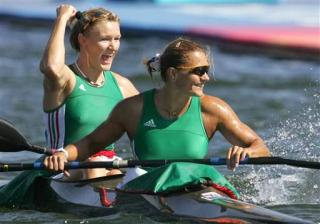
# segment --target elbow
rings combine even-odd
[[[262,139],[260,139],[259,144],[261,148],[259,149],[262,149],[258,151],[260,151],[260,156],[266,157],[270,157],[271,155],[271,153],[269,149],[265,143]]]
[[[260,138],[259,140],[259,144],[261,145],[262,151],[261,149],[262,153],[262,156],[269,157],[271,156],[270,150],[269,149],[263,140]]]
[[[251,148],[250,152],[249,157],[270,157],[271,155],[271,153],[264,141],[260,138],[258,138],[248,147]]]
[[[40,63],[39,68],[42,74],[43,73],[45,76],[50,77],[58,77],[59,71],[61,70],[61,66],[58,64],[54,63],[50,63],[47,61],[42,60]]]
[[[265,145],[265,150],[262,156],[267,157],[271,157],[271,153],[267,147]]]
[[[45,74],[47,70],[47,65],[42,59],[39,65],[39,68],[41,72],[41,73]]]

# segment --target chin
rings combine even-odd
[[[195,96],[200,97],[204,95],[203,91],[198,90],[196,91],[192,91],[190,94],[191,96]]]
[[[195,96],[200,97],[201,97],[205,94],[203,92],[195,94]]]
[[[106,64],[101,66],[103,70],[111,70],[111,65],[113,64]]]
[[[195,87],[197,88],[192,88],[191,93],[192,96],[196,96],[200,97],[204,95],[203,88],[199,88]]]

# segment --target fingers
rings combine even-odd
[[[244,150],[241,154],[241,156],[240,161],[244,160],[247,156],[247,151]]]
[[[233,146],[228,150],[227,157],[227,165],[228,169],[232,170],[234,171],[236,167],[238,167],[240,161],[244,160],[248,154],[248,149],[237,146]]]
[[[66,170],[63,171],[63,172],[65,176],[70,177],[70,173]]]
[[[61,4],[63,5],[58,6],[56,10],[57,16],[64,14],[68,15],[69,19],[71,17],[74,17],[77,11],[76,8],[71,5],[65,4]]]
[[[64,171],[64,166],[65,162],[67,162],[65,155],[63,152],[58,152],[56,153],[55,153],[51,156],[45,157],[44,162],[43,162],[46,168],[50,170],[57,171]]]
[[[231,148],[228,150],[226,163],[228,168],[231,169],[230,166],[231,168],[230,162],[232,154],[232,149],[234,148]]]

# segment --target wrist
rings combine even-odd
[[[69,17],[65,15],[58,15],[56,19],[57,22],[60,23],[62,22],[66,24],[68,23]]]
[[[67,151],[63,148],[61,148],[56,151],[58,152],[62,152],[64,155],[66,159],[67,161],[69,157],[69,155],[68,151]]]

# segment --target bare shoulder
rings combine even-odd
[[[204,113],[210,116],[213,116],[219,119],[223,119],[230,118],[236,116],[233,110],[228,103],[221,99],[217,97],[208,95],[205,95],[201,97],[201,107],[202,113]]]
[[[119,102],[117,106],[115,111],[118,115],[124,117],[122,118],[134,119],[140,116],[143,106],[143,99],[142,94],[138,94],[127,98]]]
[[[142,106],[143,102],[143,94],[142,93],[135,95],[127,98],[120,102],[119,105],[120,103],[130,107],[134,107],[134,108]]]
[[[117,122],[125,129],[127,133],[130,138],[135,135],[142,112],[143,108],[143,99],[142,94],[139,94],[125,99],[118,103],[118,104],[115,108],[112,113],[112,117],[114,117]]]
[[[219,98],[214,96],[205,95],[201,97],[201,106],[202,116],[207,133],[209,137],[212,137],[216,130],[219,130],[226,134],[225,130],[231,130],[236,127],[240,127],[241,126],[241,122],[236,114],[230,106],[223,100]]]
[[[117,73],[113,72],[112,73],[116,79],[119,85],[125,85],[129,83],[131,83],[129,79]]]
[[[138,91],[129,79],[117,73],[113,72],[112,72],[115,78],[116,79],[120,89],[124,97],[125,98],[133,96],[138,94],[139,93]]]
[[[201,107],[203,112],[210,112],[208,111],[216,112],[220,112],[222,111],[231,109],[231,107],[223,100],[217,97],[208,95],[203,95],[201,98]]]

